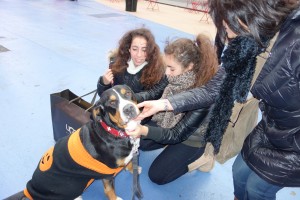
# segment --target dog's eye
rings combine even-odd
[[[117,104],[116,100],[113,100],[108,103],[112,106],[116,106]]]
[[[126,91],[125,96],[127,98],[131,98],[132,93],[130,91]]]

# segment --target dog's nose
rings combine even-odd
[[[137,114],[134,106],[130,104],[126,104],[128,105],[124,106],[123,111],[124,114],[130,118],[136,117]]]

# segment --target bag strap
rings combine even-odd
[[[265,63],[268,58],[274,44],[277,38],[279,33],[277,32],[274,37],[270,40],[270,44],[266,50],[266,51],[258,55],[257,59],[257,63],[255,68],[255,72],[253,76],[253,78],[251,84],[251,89],[254,84]]]
[[[95,102],[97,95],[97,89],[94,90],[85,94],[81,96],[79,96],[75,98],[70,101],[69,100],[69,104],[70,104],[75,101],[78,100],[80,100],[84,97],[93,93],[94,93],[94,95],[91,102],[90,102],[92,106],[87,109],[86,111],[90,110],[93,106]]]
[[[252,88],[256,80],[264,65],[269,56],[269,55],[276,40],[278,35],[278,33],[276,33],[274,37],[270,40],[270,44],[266,50],[266,51],[258,55],[257,59],[257,63],[255,67],[255,70],[252,81],[251,82],[251,88]],[[254,97],[250,97],[252,98],[247,99],[247,101],[243,103],[239,103],[237,102],[234,104],[233,111],[230,118],[230,122],[234,124],[236,123],[244,106],[250,99],[254,99]]]
[[[91,104],[94,105],[97,95],[97,89],[93,91],[94,93],[93,100],[92,98]]]

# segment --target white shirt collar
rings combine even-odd
[[[139,72],[144,66],[148,64],[148,62],[146,61],[142,64],[139,66],[135,67],[132,59],[131,59],[126,63],[128,63],[127,72],[131,74],[135,74]]]

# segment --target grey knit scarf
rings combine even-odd
[[[166,88],[165,88],[163,93],[161,99],[164,99],[171,95],[177,94],[183,91],[185,91],[191,88],[195,82],[195,75],[193,71],[189,71],[177,76],[169,76],[168,79],[169,83]],[[153,121],[157,122],[157,123],[160,127],[167,128],[171,128],[175,126],[181,119],[184,115],[184,113],[180,113],[176,115],[171,111],[165,111],[167,112],[162,112],[155,114],[152,118]]]

